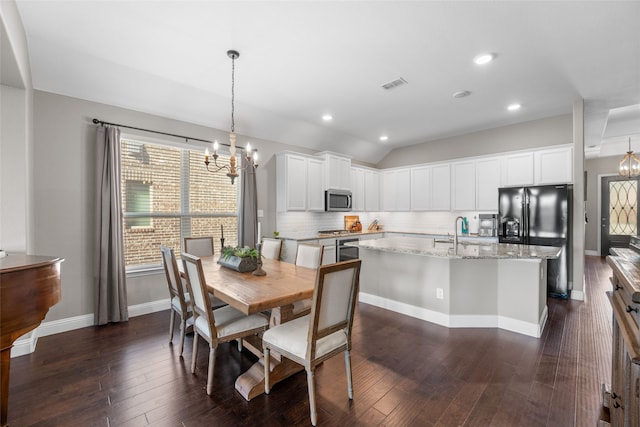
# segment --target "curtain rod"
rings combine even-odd
[[[174,134],[158,131],[142,128],[125,125],[103,121],[96,118],[93,118],[92,122],[95,124],[106,125],[110,125],[125,128],[136,130],[168,136],[177,138],[184,139],[188,142],[189,140],[202,142],[209,143],[213,143],[213,141],[190,137],[187,136]],[[218,143],[223,146],[230,147],[230,144],[222,143]],[[237,149],[245,150],[245,148],[241,146],[236,146]],[[252,147],[252,151],[259,151]]]

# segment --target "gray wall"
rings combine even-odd
[[[106,105],[35,90],[34,133],[34,177],[35,199],[34,210],[34,230],[35,244],[32,253],[61,256],[65,258],[62,268],[62,301],[51,309],[47,317],[48,321],[93,313],[93,253],[95,158],[95,126],[91,122],[92,118],[192,137],[206,139],[229,140],[227,132]],[[271,235],[275,228],[275,162],[274,153],[284,150],[309,151],[278,143],[251,138],[252,145],[258,149],[261,164],[258,170],[258,209],[264,209],[264,218],[260,219],[264,235]],[[169,297],[162,273],[134,277],[128,280],[129,305],[140,304]],[[238,135],[238,145],[244,145],[247,139]],[[146,132],[145,137],[154,136]]]
[[[454,159],[499,153],[524,149],[573,143],[573,131],[572,114],[568,114],[472,133],[393,150],[381,161],[376,166],[380,168],[387,168]]]
[[[585,245],[585,250],[600,252],[598,244],[598,236],[600,220],[598,216],[598,206],[600,202],[600,195],[598,192],[598,184],[602,175],[617,175],[618,164],[624,153],[621,153],[619,157],[607,157],[585,160],[585,168],[587,172],[587,200],[585,204],[588,222],[585,227],[586,234]]]

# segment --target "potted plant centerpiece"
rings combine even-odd
[[[227,246],[222,249],[220,258],[217,263],[223,266],[240,272],[247,272],[254,271],[257,267],[258,253],[257,249],[246,246],[244,247],[237,247]]]

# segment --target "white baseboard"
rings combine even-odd
[[[538,338],[540,337],[544,328],[547,318],[547,308],[546,305],[541,316],[538,324],[505,317],[496,315],[450,315],[377,296],[361,292],[359,294],[359,301],[402,314],[447,327],[452,328],[499,328]]]
[[[92,313],[48,322],[44,322],[30,333],[16,340],[11,351],[11,358],[33,353],[35,350],[38,338],[55,334],[74,330],[94,325],[94,314]],[[165,299],[129,306],[128,309],[129,317],[134,317],[160,311],[166,310],[170,308],[170,299]]]
[[[600,256],[600,252],[599,251],[591,250],[586,250],[584,251],[585,255],[590,256]]]

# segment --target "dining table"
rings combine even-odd
[[[308,313],[309,309],[298,312],[294,309],[294,302],[312,298],[316,279],[316,270],[277,260],[263,259],[262,269],[267,273],[261,277],[248,272],[242,273],[217,264],[217,257],[201,257],[203,271],[206,283],[215,296],[246,315],[261,313],[270,313],[270,328]],[[264,393],[264,366],[261,359],[236,379],[235,389],[247,400]],[[271,361],[270,383],[275,384],[304,369],[304,367],[274,352],[271,352]],[[262,336],[243,338],[242,347],[263,359]]]

